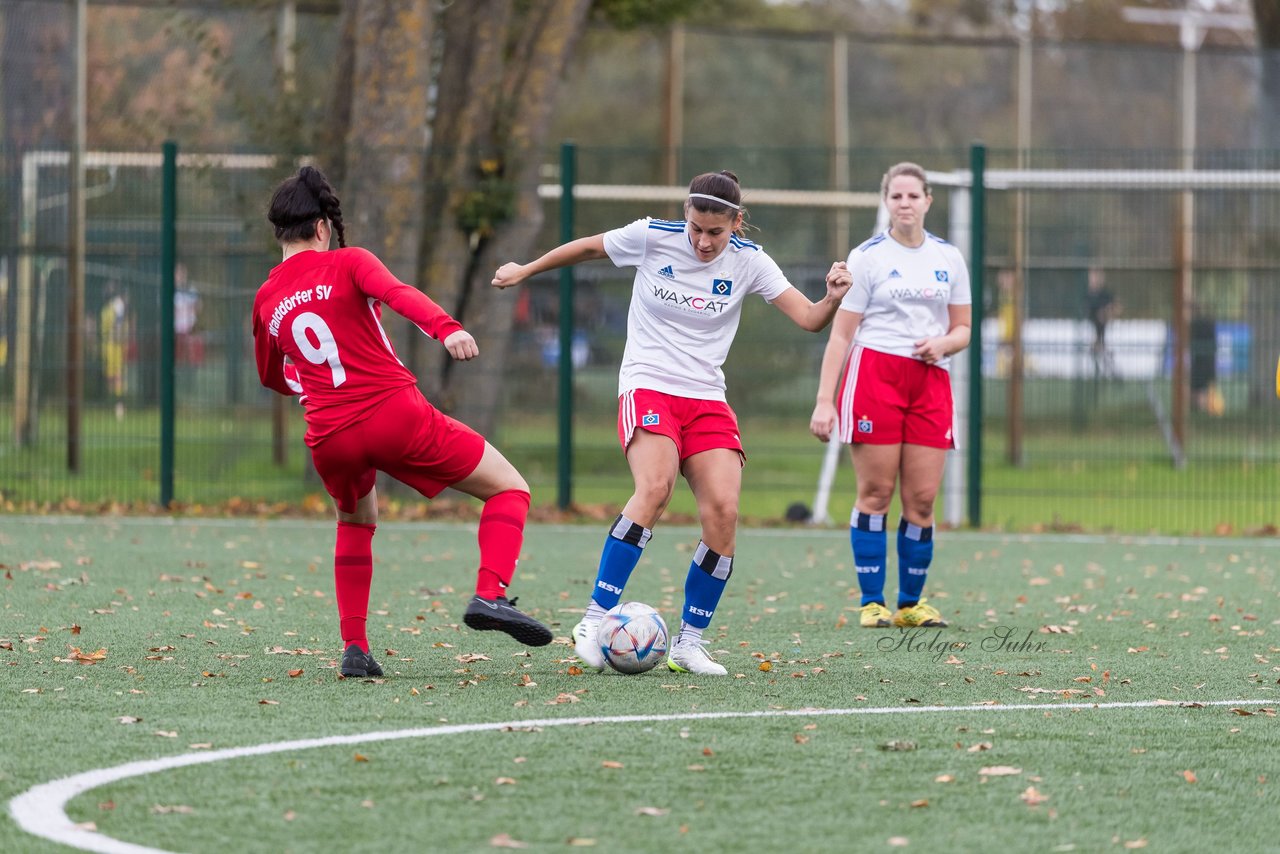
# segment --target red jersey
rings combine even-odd
[[[308,427],[305,442],[313,447],[329,435],[357,421],[386,398],[406,386],[416,385],[416,377],[402,364],[380,322],[382,303],[416,324],[427,335],[441,341],[463,327],[421,291],[398,280],[372,253],[360,248],[349,247],[328,251],[304,251],[291,256],[273,269],[256,295],[252,319],[257,367],[262,385],[287,395],[300,394]]]

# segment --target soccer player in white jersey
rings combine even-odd
[[[756,244],[740,237],[744,214],[738,178],[731,171],[701,174],[691,182],[682,222],[644,218],[623,227],[563,244],[529,264],[507,263],[497,270],[492,284],[499,288],[511,287],[539,273],[593,259],[609,258],[616,266],[636,268],[619,384],[619,437],[634,479],[634,492],[612,524],[601,555],[596,582],[584,618],[573,630],[576,653],[584,663],[600,671],[605,663],[596,638],[600,620],[616,604],[673,493],[678,474],[684,476],[696,499],[702,531],[687,577],[680,629],[666,661],[672,671],[724,676],[727,670],[707,654],[703,638],[733,567],[742,468],[745,458],[735,414],[727,403],[722,366],[736,332],[745,298],[757,293],[807,331],[820,331],[830,322],[851,282],[844,262],[835,262],[826,276],[826,295],[815,304],[789,283],[777,264]]]
[[[809,430],[825,443],[834,435],[850,446],[858,492],[849,527],[856,574],[861,592],[861,626],[869,628],[948,625],[936,609],[922,595],[933,552],[934,502],[941,482],[946,451],[953,447],[953,406],[948,368],[950,357],[969,345],[972,319],[970,285],[966,265],[958,249],[926,231],[923,223],[932,199],[925,171],[914,163],[898,163],[883,176],[881,192],[889,214],[890,228],[851,251],[847,263],[853,282],[834,321],[822,362],[818,393]],[[896,484],[899,491],[902,511],[897,538],[899,584],[896,612],[887,610],[884,593],[887,555],[885,520]]]

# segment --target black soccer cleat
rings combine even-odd
[[[383,670],[370,653],[363,652],[357,644],[352,644],[345,649],[341,662],[340,670],[341,676],[358,678],[373,677],[379,677],[383,675]]]
[[[515,606],[516,599],[509,600],[501,596],[493,600],[487,600],[476,594],[468,604],[463,618],[466,625],[476,631],[497,630],[507,633],[521,643],[530,646],[545,646],[553,640],[553,634],[545,625],[518,610]]]

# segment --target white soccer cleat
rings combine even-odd
[[[605,666],[604,656],[598,642],[599,622],[589,622],[584,619],[575,626],[572,632],[576,654],[583,664],[601,672]]]
[[[705,648],[707,641],[702,639],[686,640],[678,636],[668,655],[667,664],[671,671],[692,673],[702,675],[723,676],[728,674],[726,668],[711,659]]]

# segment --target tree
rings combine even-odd
[[[363,0],[343,6],[344,58],[332,115],[348,127],[335,148],[347,152],[340,173],[347,207],[358,220],[360,233],[381,241],[389,260],[408,257],[407,242],[417,242],[416,277],[401,267],[401,277],[413,280],[475,335],[483,356],[478,364],[459,369],[439,347],[422,346],[420,335],[411,336],[406,358],[432,400],[486,433],[496,421],[516,297],[490,288],[491,272],[504,261],[528,256],[542,222],[541,203],[536,194],[546,136],[564,69],[593,13],[593,0],[548,0],[534,4],[509,0],[477,0],[447,4],[416,0],[393,12],[384,4]],[[631,26],[666,20],[692,7],[690,0],[594,0],[595,13]]]

